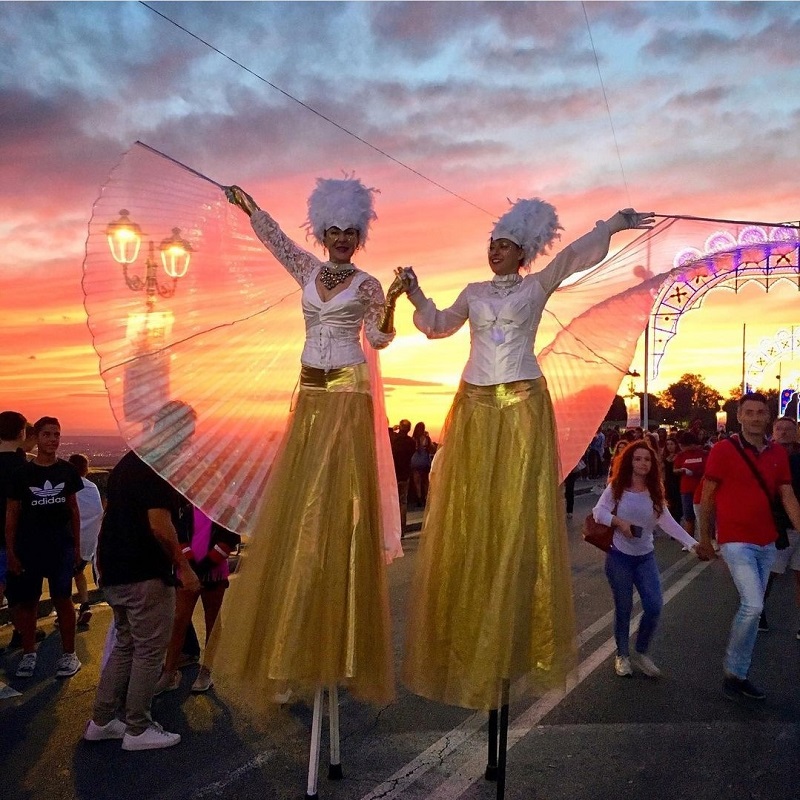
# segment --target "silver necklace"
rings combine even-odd
[[[513,291],[523,280],[522,276],[517,273],[512,273],[507,275],[495,275],[491,280],[492,288],[492,292],[501,296],[505,296]]]

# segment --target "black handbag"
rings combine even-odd
[[[774,524],[777,530],[777,538],[775,544],[776,549],[781,550],[788,548],[790,543],[789,540],[787,530],[791,523],[780,499],[771,495],[762,476],[747,456],[737,437],[731,437],[731,441],[734,446],[751,470],[760,487],[767,497],[769,502]]]

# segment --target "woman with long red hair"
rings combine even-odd
[[[617,648],[614,671],[621,677],[632,675],[634,667],[649,677],[658,677],[662,673],[647,653],[657,625],[663,603],[659,571],[655,557],[653,534],[656,526],[694,552],[702,561],[713,557],[677,523],[668,510],[659,459],[646,442],[637,441],[629,443],[614,463],[610,481],[592,512],[596,522],[614,527],[613,544],[606,558],[605,571],[613,594],[615,609],[615,637]],[[629,635],[634,586],[638,591],[643,611],[633,653],[630,652]]]

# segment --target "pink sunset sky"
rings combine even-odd
[[[615,211],[628,205],[663,213],[777,222],[800,218],[796,170],[800,116],[800,5],[793,3],[191,3],[157,3],[155,9],[326,117],[454,193],[450,194],[321,118],[139,3],[0,3],[0,305],[0,407],[19,409],[31,419],[53,413],[71,433],[116,431],[82,305],[81,277],[87,225],[101,187],[122,154],[139,139],[219,181],[243,186],[301,243],[306,199],[317,176],[336,177],[352,171],[380,192],[371,240],[356,262],[388,284],[395,266],[413,263],[426,293],[443,305],[454,299],[466,282],[486,277],[485,245],[494,220],[507,209],[507,198],[540,196],[557,205],[566,243]],[[784,282],[767,293],[753,284],[736,294],[718,289],[684,319],[650,389],[658,392],[685,372],[697,372],[724,394],[741,381],[742,324],[747,322],[748,346],[800,321],[797,286]],[[446,342],[430,343],[413,328],[409,305],[402,301],[397,310],[398,339],[381,356],[390,419],[423,419],[438,432],[469,347],[466,330]],[[768,370],[763,388],[775,388],[774,371]],[[599,59],[608,110],[591,42]],[[632,366],[644,370],[641,354]]]

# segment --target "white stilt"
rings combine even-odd
[[[339,780],[343,778],[340,753],[339,715],[338,698],[338,689],[336,685],[330,685],[328,689],[329,723],[330,743],[330,758],[328,778],[332,780]]]
[[[321,739],[321,722],[323,694],[324,690],[321,686],[316,689],[314,704],[310,748],[308,776],[306,799],[311,800],[317,797],[317,793],[319,766],[320,743]]]

